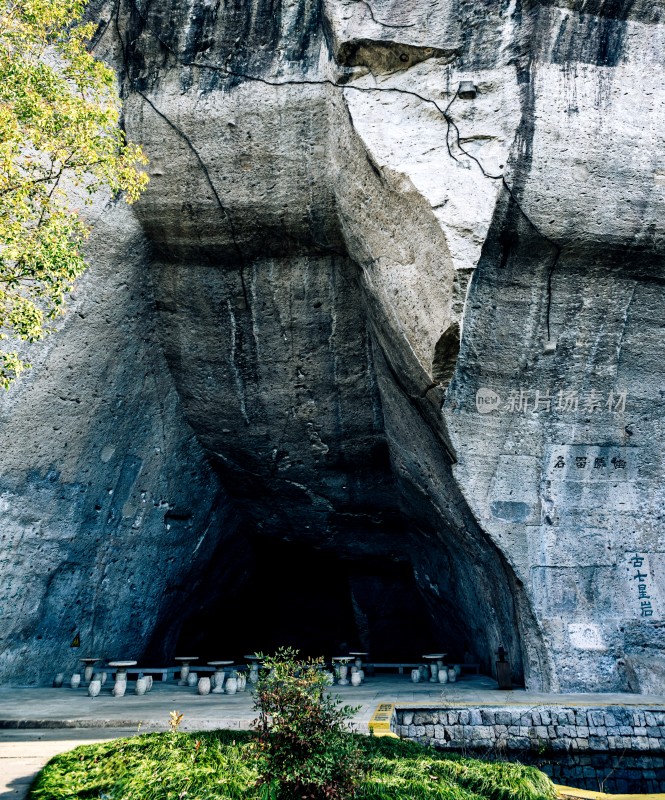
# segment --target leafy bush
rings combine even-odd
[[[359,749],[354,738],[348,731],[348,722],[357,709],[342,705],[339,699],[326,692],[328,680],[322,659],[299,660],[297,650],[281,647],[273,657],[263,657],[263,667],[256,689],[255,709],[259,715],[253,724],[258,734],[256,745],[259,784],[262,796],[271,800],[298,800],[305,798],[316,800],[335,800],[352,797],[363,772]]]

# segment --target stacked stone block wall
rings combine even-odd
[[[661,794],[665,785],[665,756],[659,753],[653,754],[618,751],[594,753],[589,751],[585,753],[570,753],[546,755],[542,757],[535,755],[529,760],[522,753],[517,756],[522,762],[532,763],[549,776],[554,783],[586,790],[614,794]]]
[[[409,709],[405,708],[397,709],[393,724],[395,732],[402,738],[444,749],[484,751],[586,751],[595,752],[612,751],[665,752],[665,709],[653,709],[645,707],[585,707],[540,706],[536,707],[452,707]]]

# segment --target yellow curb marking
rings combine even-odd
[[[558,797],[564,800],[665,800],[665,794],[652,793],[642,794],[609,794],[596,791],[582,789],[554,784]]]
[[[662,712],[665,707],[665,703],[628,703],[593,701],[537,702],[517,701],[512,700],[501,702],[473,701],[454,700],[442,702],[422,701],[424,702],[397,701],[395,705],[399,708],[414,709],[435,709],[461,708],[496,709],[500,710],[517,706],[524,706],[537,710],[541,708],[575,708],[579,707],[590,708],[610,708],[619,706],[629,709],[635,709],[639,711],[653,711]]]
[[[395,711],[395,703],[380,703],[377,707],[368,724],[370,731],[376,736],[399,738],[389,727]]]

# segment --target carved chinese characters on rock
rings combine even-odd
[[[545,462],[545,477],[551,480],[582,481],[616,480],[621,481],[634,480],[638,464],[638,448],[607,445],[563,445],[558,447],[552,445],[547,448],[548,452]]]
[[[647,554],[636,552],[628,557],[630,577],[636,590],[631,593],[636,599],[638,604],[640,617],[645,618],[650,618],[654,616],[656,599],[652,589],[652,579],[649,568]]]

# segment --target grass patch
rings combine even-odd
[[[254,787],[257,777],[251,752],[252,734],[246,732],[215,731],[191,733],[155,733],[75,748],[52,759],[35,779],[28,800],[262,800],[261,790]],[[357,736],[369,769],[356,795],[357,800],[508,800],[555,800],[555,791],[548,777],[534,767],[498,761],[489,762],[443,753],[411,743],[392,739]]]

